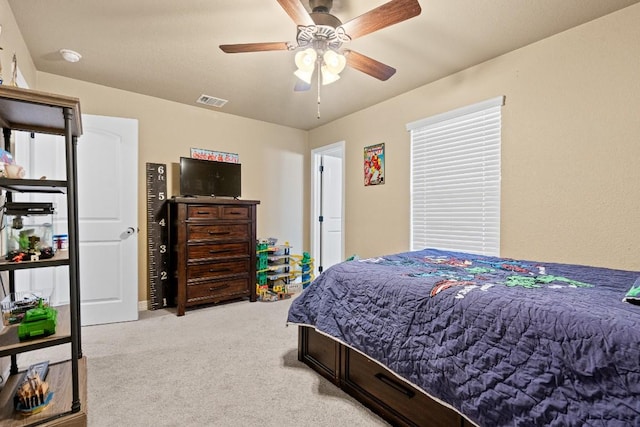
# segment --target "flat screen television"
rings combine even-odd
[[[180,192],[182,196],[215,196],[239,198],[241,195],[241,164],[237,163],[230,163],[180,157]]]

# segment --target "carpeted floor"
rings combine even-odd
[[[297,327],[286,325],[286,314],[292,299],[270,303],[242,301],[190,310],[182,317],[177,317],[172,309],[141,312],[139,321],[82,327],[82,349],[88,363],[88,410],[89,426],[240,426],[383,426],[388,425],[367,409],[297,360]],[[49,353],[47,359],[57,359]]]

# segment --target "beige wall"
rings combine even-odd
[[[306,132],[253,120],[246,119],[206,109],[176,103],[45,73],[38,73],[38,89],[78,97],[81,103],[82,113],[138,119],[139,124],[138,207],[139,229],[139,301],[147,300],[146,199],[145,163],[167,163],[169,172],[168,179],[172,182],[171,165],[178,162],[180,156],[188,156],[191,147],[238,153],[242,164],[242,199],[260,200],[257,229],[259,238],[273,236],[290,241],[296,251],[302,251],[306,245],[304,228],[308,222],[306,189],[309,183],[305,181],[309,152]]]
[[[346,139],[346,232],[345,253],[371,256],[408,249],[410,221],[410,145],[405,126],[409,122],[500,95],[507,96],[503,110],[501,242],[501,255],[535,260],[579,263],[640,270],[640,42],[640,8],[639,4],[466,70],[336,121],[310,132],[310,149]],[[386,142],[386,184],[364,188],[362,173],[362,148],[377,142]]]
[[[30,88],[80,98],[81,113],[138,119],[139,141],[138,187],[139,257],[138,292],[140,301],[147,301],[146,198],[145,166],[147,162],[166,163],[169,171],[168,178],[172,181],[171,165],[178,162],[180,156],[188,156],[191,147],[238,153],[242,164],[242,199],[259,200],[257,228],[259,237],[277,237],[292,244],[294,254],[308,250],[309,195],[307,190],[309,186],[308,167],[309,159],[308,132],[222,113],[217,110],[185,105],[36,71],[21,34],[6,0],[0,0],[0,25],[4,26],[0,39],[0,58],[4,67],[4,75],[8,83],[12,53],[16,51],[19,66]],[[170,191],[175,187],[168,185]]]
[[[0,35],[0,47],[4,48],[0,52],[0,62],[2,66],[2,75],[4,79],[4,84],[10,84],[12,67],[11,66],[13,54],[15,53],[20,71],[31,87],[36,85],[36,70],[29,52],[23,39],[16,22],[13,13],[8,4],[7,0],[0,0],[0,24],[2,27],[2,31]]]

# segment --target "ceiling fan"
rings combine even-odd
[[[419,15],[422,10],[417,0],[392,0],[344,23],[330,13],[333,0],[308,0],[312,12],[308,13],[300,0],[277,0],[280,5],[291,18],[297,26],[296,43],[284,42],[270,42],[220,45],[220,49],[226,53],[239,53],[284,50],[292,51],[298,50],[295,59],[298,70],[295,74],[305,83],[296,85],[296,90],[305,90],[310,87],[312,75],[317,65],[318,83],[328,84],[338,79],[341,71],[347,65],[357,70],[383,81],[387,80],[396,72],[394,68],[350,49],[341,49],[344,43]]]

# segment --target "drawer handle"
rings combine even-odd
[[[230,287],[230,285],[228,284],[223,284],[221,285],[209,287],[209,291],[214,291],[224,289]]]
[[[200,215],[205,215],[209,213],[208,211],[197,211],[197,214]]]
[[[218,269],[209,269],[209,272],[212,273],[219,273],[230,272],[233,270],[230,268],[222,268]]]
[[[229,249],[223,249],[219,250],[210,250],[209,253],[212,254],[217,254],[233,252],[233,250]]]
[[[228,213],[231,215],[241,215],[241,213],[239,212],[232,211]]]
[[[382,373],[376,373],[375,377],[382,382],[390,387],[403,394],[410,398],[414,397],[415,393],[403,385],[392,379]]]
[[[208,234],[211,235],[227,235],[231,233],[228,231],[223,232],[219,232],[209,231]]]

